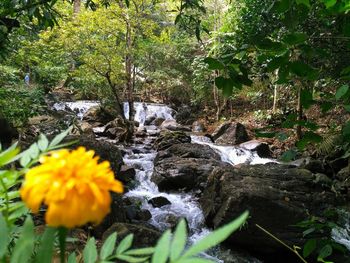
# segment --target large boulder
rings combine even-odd
[[[175,116],[176,122],[177,122],[183,125],[191,125],[196,119],[195,112],[199,112],[194,109],[192,109],[188,106],[181,106],[183,107],[179,108]]]
[[[241,147],[245,149],[249,150],[253,152],[256,152],[259,157],[264,158],[270,158],[272,157],[272,153],[270,149],[268,144],[257,140],[253,140],[246,142],[239,145]]]
[[[91,107],[85,114],[84,113],[83,120],[93,125],[94,127],[97,126],[106,124],[114,119],[115,117],[113,114],[100,106],[93,106],[95,107]]]
[[[229,122],[225,122],[216,129],[212,135],[213,140],[218,144],[225,145],[235,145],[248,141],[249,139],[247,132],[244,126],[240,123]]]
[[[128,120],[117,117],[112,121],[108,122],[104,127],[104,131],[101,134],[111,139],[113,139],[119,141],[119,142],[130,141],[132,137],[132,126]]]
[[[237,218],[243,211],[248,210],[250,214],[249,222],[246,227],[229,237],[225,244],[231,247],[242,247],[261,253],[276,253],[282,249],[281,245],[257,228],[256,224],[260,225],[291,246],[302,244],[302,232],[300,228],[296,228],[295,224],[304,220],[311,214],[320,215],[327,207],[331,207],[337,203],[335,194],[322,187],[316,180],[316,176],[307,170],[285,165],[272,163],[270,164],[249,166],[245,165],[227,168],[215,168],[209,178],[206,187],[200,201],[208,225],[212,227],[217,228]]]
[[[206,145],[185,143],[183,144],[176,144],[164,151],[160,151],[157,155],[154,162],[154,170],[152,176],[152,181],[156,183],[161,191],[179,190],[183,188],[187,190],[199,189],[203,189],[208,177],[215,167],[222,167],[229,166],[228,164],[221,162],[220,156],[212,149]]]
[[[197,132],[201,133],[206,131],[206,128],[203,122],[199,121],[196,121],[192,123],[192,132]]]
[[[161,133],[154,143],[154,147],[157,151],[164,150],[170,147],[175,144],[186,143],[190,143],[191,141],[191,137],[186,134],[187,133],[177,131],[179,132],[165,132]]]
[[[175,120],[167,119],[169,120],[164,120],[160,126],[160,127],[162,130],[179,131],[191,131],[191,129],[180,124],[178,124]]]
[[[13,140],[18,138],[19,135],[17,129],[8,121],[4,118],[0,118],[0,143],[4,149],[10,146]]]

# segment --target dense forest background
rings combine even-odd
[[[1,36],[0,91],[1,114],[18,127],[24,126],[29,117],[45,112],[45,94],[61,89],[74,94],[76,99],[101,100],[104,105],[111,105],[118,115],[122,113],[121,101],[164,102],[179,110],[191,113],[187,125],[199,118],[208,126],[232,118],[255,129],[258,136],[273,138],[278,147],[287,150],[297,147],[302,151],[310,143],[326,142],[318,148],[325,152],[350,134],[350,124],[346,124],[349,107],[349,42],[350,36],[349,1],[324,0],[234,1],[138,1],[23,1],[3,1],[0,5]],[[283,157],[291,160],[295,155],[294,150]]]

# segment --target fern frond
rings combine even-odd
[[[330,134],[324,137],[322,142],[320,142],[317,148],[317,154],[320,155],[327,155],[334,151],[335,147],[340,145],[342,141],[342,137],[341,134]]]

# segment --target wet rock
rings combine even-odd
[[[141,221],[145,221],[145,222],[151,219],[152,217],[152,215],[150,211],[145,209],[138,211],[136,215],[136,218],[134,218]]]
[[[303,239],[301,231],[293,225],[306,219],[308,214],[319,215],[328,207],[333,206],[344,200],[338,200],[335,194],[314,182],[316,178],[310,171],[290,166],[270,163],[270,164],[249,166],[243,165],[236,167],[215,169],[209,177],[207,184],[200,202],[208,225],[215,228],[219,227],[233,220],[245,210],[249,210],[250,214],[249,224],[244,228],[230,236],[226,242],[229,247],[244,247],[251,251],[267,254],[281,252],[281,246],[267,235],[255,227],[255,223],[261,225],[289,245],[301,245]]]
[[[144,125],[151,125],[154,121],[156,118],[156,116],[154,115],[147,117],[144,123]]]
[[[169,226],[169,228],[174,229],[178,223],[180,219],[179,218],[179,217],[171,213],[170,213],[165,217],[165,221]]]
[[[192,132],[205,132],[206,130],[204,123],[200,121],[195,121],[194,123],[193,121],[192,128]]]
[[[261,142],[257,140],[252,140],[238,145],[243,148],[257,153],[258,156],[262,158],[269,158],[273,157],[271,155],[272,153],[269,147],[269,145],[263,142]]]
[[[311,159],[309,160],[308,160],[304,163],[301,166],[301,168],[307,169],[313,173],[325,173],[326,171],[326,169],[324,165],[323,161],[315,159]]]
[[[85,113],[83,117],[83,121],[85,121],[89,123],[94,127],[106,124],[114,119],[116,115],[115,115],[109,110],[100,106],[96,106],[92,107]]]
[[[332,160],[328,163],[334,174],[338,173],[340,170],[348,166],[349,160],[348,158],[343,158],[342,157]]]
[[[192,138],[183,132],[178,132],[180,131],[177,132],[164,132],[158,137],[154,143],[154,148],[158,151],[166,149],[175,144],[184,143],[190,143]]]
[[[182,125],[177,123],[175,120],[169,120],[171,119],[163,121],[160,127],[162,130],[179,131],[191,131],[191,129],[187,127],[183,126]]]
[[[128,120],[123,119],[118,117],[106,124],[103,134],[105,136],[111,139],[114,139],[120,142],[129,141],[131,140],[132,136],[131,126]]]
[[[235,145],[248,141],[249,139],[247,132],[244,126],[240,123],[229,122],[225,122],[216,129],[212,135],[213,139],[214,139],[215,143],[223,145]]]
[[[125,184],[128,184],[135,180],[136,173],[135,169],[126,165],[122,165],[120,170],[118,174],[118,179]]]
[[[162,125],[162,123],[166,120],[163,118],[159,118],[161,117],[157,118],[153,121],[154,125],[158,127]]]
[[[117,232],[118,234],[118,243],[125,237],[130,234],[134,234],[133,248],[152,247],[154,246],[161,235],[161,233],[147,225],[138,224],[120,223],[115,223],[107,230],[104,232],[102,240],[105,241],[112,233]]]
[[[94,236],[100,238],[104,235],[105,231],[109,229],[111,226],[117,222],[122,222],[120,223],[127,222],[127,217],[126,208],[124,204],[123,200],[121,196],[114,193],[112,193],[112,196],[111,211],[104,219],[101,224],[98,225],[93,228],[93,232]]]
[[[220,156],[212,149],[207,145],[184,143],[186,144],[178,144],[158,153],[154,162],[154,169],[151,180],[156,183],[161,191],[178,190],[184,188],[187,190],[198,189],[202,189],[205,187],[205,183],[209,175],[215,167],[221,167],[230,166],[229,164],[221,162]]]
[[[19,135],[17,130],[9,121],[4,118],[0,118],[0,142],[2,146],[3,149],[7,148],[11,145],[13,140],[17,139]]]
[[[209,159],[213,159],[219,161],[221,160],[221,156],[214,150],[210,147],[211,146],[201,144],[193,143],[183,143],[181,144],[176,144],[172,146],[166,150],[167,153],[173,156],[177,156],[183,158],[192,158]]]
[[[335,178],[339,180],[340,181],[344,181],[349,179],[350,177],[350,172],[349,167],[344,167],[346,168],[341,169],[337,174]]]
[[[175,118],[177,123],[184,125],[190,125],[196,120],[196,116],[194,116],[194,112],[196,112],[196,111],[192,109],[188,106],[182,106],[177,112]]]
[[[24,149],[36,141],[38,137],[41,133],[46,135],[48,138],[52,138],[58,134],[62,131],[67,129],[72,123],[70,122],[66,123],[60,119],[53,116],[45,115],[41,115],[29,119],[27,125],[21,130],[19,138],[19,143],[23,149]]]
[[[155,197],[149,200],[148,203],[152,205],[154,207],[158,207],[158,208],[166,205],[170,205],[171,203],[168,199],[162,196],[158,196],[160,197]]]

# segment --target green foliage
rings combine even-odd
[[[84,263],[103,262],[111,262],[115,260],[120,260],[131,263],[142,262],[163,263],[167,262],[176,263],[185,263],[189,262],[208,263],[214,261],[204,258],[198,257],[199,254],[219,244],[244,224],[248,217],[248,212],[245,212],[235,220],[228,224],[216,230],[201,240],[186,249],[187,237],[186,223],[185,220],[181,220],[177,226],[173,235],[170,230],[165,231],[158,241],[155,247],[142,248],[136,249],[132,249],[133,233],[127,236],[119,242],[118,246],[116,247],[117,233],[111,234],[106,240],[99,251],[96,246],[96,242],[94,238],[89,239],[83,251]],[[74,254],[71,253],[69,262],[76,262]]]
[[[345,254],[346,248],[332,240],[331,235],[332,229],[340,227],[337,222],[338,214],[335,210],[326,210],[324,214],[324,218],[315,217],[313,216],[306,220],[297,224],[297,226],[303,229],[303,236],[307,240],[304,245],[303,250],[303,256],[306,258],[311,258],[313,257],[317,259],[317,262],[331,262],[326,259],[332,255],[335,250]]]
[[[43,111],[45,103],[42,89],[33,87],[26,87],[21,87],[14,88],[6,87],[0,87],[0,115],[5,117],[12,122],[17,126],[21,126],[31,117],[39,114]]]

